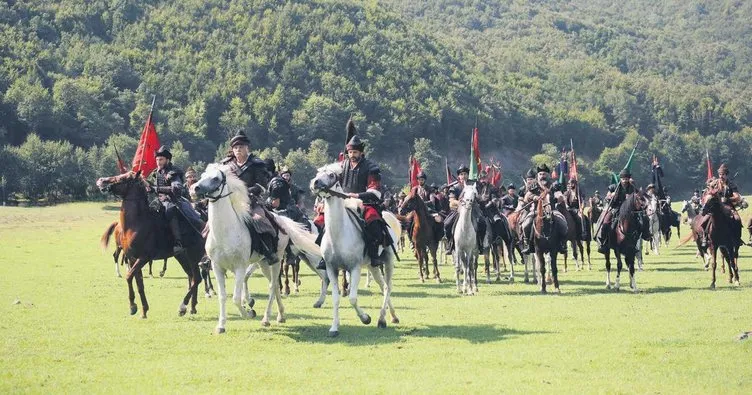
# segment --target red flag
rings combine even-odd
[[[571,161],[570,172],[569,176],[570,180],[575,179],[573,180],[579,181],[578,176],[577,166],[577,162],[575,152],[572,148],[571,153]]]
[[[412,157],[410,159],[410,172],[409,170],[410,178],[410,187],[411,189],[419,185],[418,180],[418,175],[421,171],[420,165],[419,164],[417,160]]]
[[[707,174],[707,179],[708,181],[713,178],[712,166],[711,161],[709,155],[709,153],[706,149],[706,154]]]
[[[117,158],[117,165],[119,173],[122,174],[127,172],[127,169],[116,147],[113,145]]]
[[[141,171],[144,176],[150,174],[153,170],[157,168],[155,153],[159,148],[160,144],[152,118],[152,113],[150,112],[140,138],[139,144],[132,162],[132,171]]]
[[[502,176],[501,168],[497,165],[495,163],[492,167],[493,175],[492,179],[491,177],[491,182],[494,187],[498,187],[500,184]]]

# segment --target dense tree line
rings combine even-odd
[[[390,183],[405,182],[407,157],[412,153],[423,160],[437,183],[443,180],[443,157],[448,156],[452,167],[468,159],[470,129],[477,123],[481,130],[482,153],[502,160],[506,178],[515,181],[530,161],[518,159],[543,150],[538,160],[574,139],[585,181],[593,187],[607,183],[609,171],[623,167],[624,152],[641,140],[640,176],[647,182],[647,160],[654,152],[664,161],[669,184],[683,192],[702,182],[704,150],[709,149],[715,163],[727,160],[744,181],[752,177],[742,164],[750,152],[752,66],[747,22],[752,16],[752,5],[737,1],[706,2],[627,0],[547,0],[524,2],[508,0],[324,1],[232,0],[139,1],[135,0],[60,1],[9,1],[0,5],[0,169],[6,190],[35,198],[49,194],[89,197],[94,177],[114,173],[114,147],[129,161],[154,93],[158,96],[155,117],[160,138],[180,154],[181,165],[207,163],[224,154],[228,137],[240,130],[246,131],[260,154],[297,167],[296,181],[303,185],[315,167],[335,157],[344,142],[344,122],[352,115],[368,145],[368,154],[382,163]]]

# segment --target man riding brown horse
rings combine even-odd
[[[626,199],[628,195],[635,193],[636,188],[633,182],[631,172],[627,169],[623,169],[619,175],[619,184],[611,185],[607,194],[606,199],[609,203],[605,212],[601,215],[599,227],[596,232],[596,237],[599,244],[598,251],[603,254],[607,253],[609,248],[608,239],[611,232],[612,221],[622,204]]]
[[[741,219],[736,207],[746,207],[746,203],[742,198],[735,183],[728,178],[729,170],[725,163],[720,165],[717,172],[718,178],[709,182],[708,190],[712,194],[718,194],[724,207],[724,213],[729,216],[732,221],[733,226],[732,233],[737,244],[737,250],[740,245],[744,244],[741,238],[742,228]],[[706,206],[701,209],[702,218],[699,226],[704,230],[701,241],[704,247],[707,243],[707,230],[709,215],[708,207]]]
[[[522,239],[525,244],[524,253],[529,254],[534,253],[533,234],[533,223],[535,210],[533,202],[536,202],[542,198],[544,193],[547,192],[554,195],[548,199],[551,204],[561,196],[556,190],[559,186],[551,184],[549,178],[550,170],[546,164],[537,167],[537,171],[536,182],[529,184],[524,198],[523,203],[531,207],[526,215],[521,222],[521,227],[524,235]],[[555,231],[558,232],[559,252],[566,253],[567,249],[566,242],[567,229],[568,229],[566,220],[561,213],[553,209],[552,213],[555,226]]]

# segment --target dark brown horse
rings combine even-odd
[[[622,268],[622,254],[627,264],[630,277],[630,286],[634,293],[638,292],[636,284],[634,263],[637,252],[637,245],[643,240],[649,240],[650,235],[648,221],[644,213],[644,202],[640,194],[636,192],[627,196],[617,212],[617,218],[612,218],[610,226],[608,240],[609,249],[604,253],[607,273],[606,287],[611,290],[611,267],[610,254],[613,249],[617,264],[617,275],[615,289],[620,290],[620,275]]]
[[[554,209],[550,201],[551,194],[549,190],[544,188],[534,208],[535,212],[533,220],[533,243],[535,251],[536,265],[541,293],[546,293],[546,266],[545,255],[549,253],[551,273],[556,293],[561,293],[558,278],[557,257],[559,250],[559,235],[557,231],[553,213]]]
[[[412,228],[409,236],[412,242],[416,259],[419,265],[420,279],[423,283],[430,273],[429,266],[429,253],[433,262],[434,274],[434,278],[439,284],[441,280],[436,257],[439,241],[441,239],[443,231],[442,224],[435,221],[433,217],[428,213],[428,209],[419,195],[413,190],[403,202],[399,209],[399,215],[404,218],[407,214],[412,221]]]
[[[114,237],[116,244],[116,248],[113,253],[113,257],[116,267],[116,273],[117,277],[121,277],[118,267],[118,264],[122,265],[126,263],[129,269],[133,262],[127,261],[124,253],[121,258],[122,244],[120,240],[122,236],[122,231],[119,225],[119,222],[114,222],[109,226],[115,226],[114,231]],[[163,259],[163,268],[160,272],[158,276],[163,277],[166,272],[167,268],[167,259]],[[153,270],[152,272],[153,261],[148,261],[149,271],[149,276],[153,278]]]
[[[703,212],[709,213],[705,215],[697,215],[692,222],[692,232],[698,245],[698,249],[702,254],[706,251],[710,253],[712,273],[712,280],[710,288],[715,288],[716,282],[717,253],[720,248],[724,260],[728,263],[729,271],[729,282],[739,286],[738,254],[739,242],[733,231],[738,225],[734,221],[729,208],[722,203],[717,189],[711,186],[704,198],[705,203]],[[707,231],[707,246],[703,249],[701,237]],[[687,241],[683,239],[682,244]]]
[[[104,192],[109,192],[121,198],[120,221],[123,233],[121,240],[123,252],[133,263],[126,276],[129,292],[130,314],[135,314],[138,308],[135,302],[135,294],[132,283],[135,277],[142,305],[142,318],[147,318],[148,306],[143,283],[142,267],[150,260],[172,257],[174,241],[165,221],[149,208],[144,181],[139,171],[122,174],[118,176],[97,179],[97,186]],[[188,276],[189,289],[180,306],[179,313],[182,317],[186,312],[188,303],[191,302],[191,314],[196,314],[197,292],[201,279],[198,263],[204,255],[204,241],[199,234],[184,238],[187,248],[175,257]],[[112,225],[101,238],[102,245],[106,248],[114,229]]]

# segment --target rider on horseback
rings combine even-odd
[[[609,192],[606,197],[609,202],[608,207],[602,215],[601,224],[597,232],[596,237],[599,244],[598,252],[605,254],[609,248],[608,242],[611,229],[612,220],[617,213],[622,204],[626,199],[628,195],[635,193],[636,189],[633,182],[631,172],[627,169],[623,169],[619,175],[620,180],[619,184],[609,186]]]
[[[501,203],[503,212],[506,216],[511,212],[515,211],[518,205],[519,201],[519,196],[516,191],[514,183],[510,183],[507,187],[507,194],[501,198]]]
[[[567,210],[573,219],[576,231],[580,234],[584,233],[583,231],[582,218],[580,214],[580,205],[581,205],[579,193],[577,186],[577,180],[573,178],[568,181],[566,193],[564,191],[564,200]]]
[[[598,190],[594,191],[594,195],[591,199],[591,206],[599,208],[602,208],[603,204],[603,201]]]
[[[533,233],[534,235],[533,227],[536,210],[533,203],[543,198],[544,189],[548,189],[550,196],[549,201],[552,205],[562,194],[557,191],[558,185],[550,183],[549,178],[550,170],[546,164],[537,167],[537,175],[536,182],[528,184],[523,202],[529,205],[528,211],[521,222],[521,226],[523,233],[522,239],[525,246],[523,253],[530,254],[534,252]],[[562,214],[555,210],[552,210],[555,228],[559,233],[559,251],[564,254],[567,250],[566,244],[567,226],[566,220]],[[526,175],[529,177],[531,172]]]
[[[186,218],[186,220],[196,220],[200,221],[199,215],[193,210],[194,209],[181,198],[184,196],[184,175],[182,171],[171,164],[172,153],[163,145],[156,153],[157,168],[148,178],[148,183],[147,192],[151,192],[157,195],[151,206],[163,212],[165,221],[167,221],[174,240],[174,253],[177,254],[184,250],[179,219],[177,215],[180,211]]]
[[[736,207],[746,208],[746,203],[738,192],[738,187],[728,178],[729,170],[725,163],[718,168],[718,177],[715,191],[716,190],[724,207],[724,212],[732,219],[734,224],[733,231],[734,236],[738,242],[738,246],[744,243],[741,238],[742,226],[741,220]],[[703,245],[707,244],[708,227],[710,214],[708,205],[705,205],[702,209],[701,213],[703,217],[700,224],[704,230],[702,240]]]
[[[454,249],[454,244],[453,231],[456,223],[458,210],[453,209],[445,219],[444,222],[444,229],[447,240],[446,250],[446,254],[451,254]],[[457,169],[457,180],[449,185],[451,192],[458,200],[467,183],[467,178],[469,174],[469,168],[463,164]],[[477,240],[479,249],[482,249],[482,243],[485,232],[485,220],[479,214],[474,212],[473,219],[475,219]],[[482,187],[482,184],[479,183],[477,187],[479,191]]]
[[[240,131],[230,140],[231,151],[221,163],[228,165],[233,173],[245,183],[251,198],[251,206],[252,222],[250,227],[253,237],[255,250],[264,255],[269,264],[275,263],[278,259],[276,254],[277,238],[277,231],[271,220],[271,216],[259,201],[261,195],[263,191],[263,186],[268,185],[270,175],[264,161],[252,155],[249,150],[250,142],[244,132]]]
[[[695,189],[693,193],[693,196],[691,197],[689,202],[693,209],[695,213],[699,213],[701,209],[702,204],[701,201],[701,197],[699,189]]]

